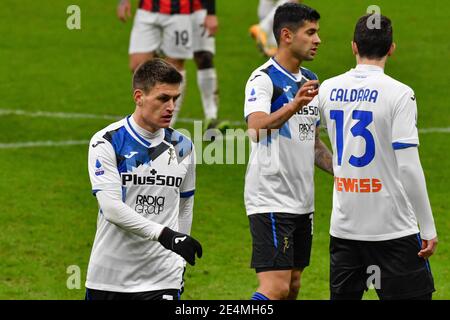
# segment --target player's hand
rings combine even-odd
[[[296,107],[297,111],[301,109],[303,107],[309,104],[318,93],[319,89],[319,81],[317,80],[313,80],[306,82],[299,90],[294,98],[294,106]]]
[[[118,5],[117,8],[117,15],[119,19],[123,22],[124,22],[128,21],[126,20],[131,17],[131,5],[129,1],[130,0],[120,0]]]
[[[207,15],[204,22],[204,25],[207,31],[210,36],[214,36],[217,32],[218,28],[218,20],[216,15]]]
[[[423,258],[426,259],[433,255],[436,249],[438,242],[437,236],[436,238],[429,240],[423,240],[422,238],[422,249],[419,251],[418,256]]]
[[[160,236],[159,236],[158,240],[165,248],[174,252],[181,256],[191,265],[195,265],[195,255],[197,254],[198,258],[201,258],[202,254],[202,247],[200,243],[195,239],[186,234],[180,233],[173,230],[167,227],[165,227],[162,231]]]

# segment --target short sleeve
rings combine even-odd
[[[251,114],[255,112],[264,112],[270,115],[271,109],[271,102],[273,91],[273,86],[272,82],[270,78],[266,73],[259,71],[253,73],[247,83],[245,91],[245,102],[244,115],[246,119]]]
[[[395,106],[392,121],[392,145],[394,149],[400,149],[419,145],[419,142],[417,126],[417,107],[415,94],[410,88],[399,99]]]
[[[180,197],[183,198],[188,198],[194,195],[195,191],[196,175],[196,167],[195,152],[195,148],[193,144],[191,154],[185,159],[184,160],[187,167],[186,175],[185,176],[180,187]]]
[[[94,195],[99,191],[114,191],[121,190],[121,179],[117,168],[116,157],[113,147],[110,142],[99,136],[95,135],[91,140],[89,145],[88,166],[89,175],[92,187],[92,191]]]

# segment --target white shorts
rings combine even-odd
[[[258,6],[258,16],[260,21],[261,21],[268,16],[271,12],[271,11],[279,6],[283,5],[284,3],[291,2],[298,3],[298,1],[296,0],[260,0]]]
[[[258,9],[258,16],[260,21],[264,19],[275,7],[275,1],[273,0],[259,0]]]
[[[160,51],[168,57],[178,59],[190,59],[193,57],[192,36],[192,30],[191,15],[187,14],[177,14],[171,15],[149,12],[138,8],[135,16],[130,38],[129,54],[140,53],[146,53]]]
[[[206,9],[196,11],[191,14],[193,33],[193,52],[203,51],[207,51],[215,54],[215,37],[209,35],[205,27],[204,28],[204,23],[207,13]]]

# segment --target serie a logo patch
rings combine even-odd
[[[104,173],[104,172],[101,161],[99,160],[101,159],[97,159],[96,162],[95,167],[96,167],[95,171],[95,175],[98,176],[103,175]]]

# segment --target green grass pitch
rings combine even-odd
[[[7,113],[3,110],[14,110],[119,115],[126,115],[133,111],[127,53],[131,21],[124,25],[115,17],[116,1],[68,0],[50,1],[4,0],[0,16],[0,144],[43,141],[89,140],[92,134],[113,121],[104,119],[34,117]],[[1,169],[0,178],[0,299],[83,299],[86,270],[96,227],[97,203],[91,195],[87,167],[87,144],[61,147],[0,148]],[[415,88],[419,109],[419,128],[448,128],[441,132],[422,133],[420,152],[440,241],[436,255],[430,259],[436,287],[435,299],[450,299],[450,190],[449,129],[450,121],[448,86],[449,62],[448,20],[445,0],[376,1],[384,13],[392,18],[398,50],[387,66],[387,73]],[[243,201],[244,165],[202,165],[197,166],[197,186],[193,234],[204,245],[204,256],[195,267],[188,267],[184,299],[249,299],[257,286],[255,274],[250,267],[251,241]],[[220,118],[242,122],[245,83],[251,71],[264,62],[248,35],[248,27],[257,21],[256,11],[257,1],[218,0],[218,14],[220,21],[215,62],[218,70],[220,91]],[[322,14],[320,35],[323,41],[316,60],[306,66],[316,72],[321,80],[346,71],[354,65],[350,43],[355,22],[374,1],[360,0],[317,0],[304,2],[315,7]],[[332,178],[316,169],[316,209],[311,264],[304,273],[300,299],[328,299],[328,234],[331,205]],[[196,84],[194,65],[191,60],[188,64],[188,92],[180,117],[202,119],[202,110]],[[81,30],[66,29],[67,7],[76,3],[81,9]],[[77,264],[81,270],[81,290],[68,290],[66,268]],[[371,289],[365,299],[377,298]]]

